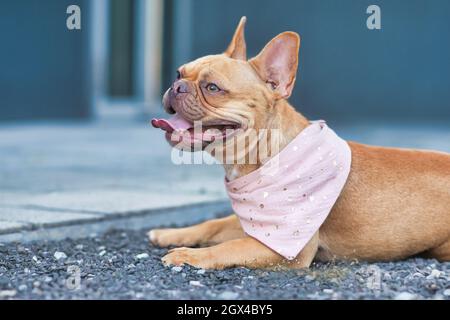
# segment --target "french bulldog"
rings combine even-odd
[[[162,247],[174,247],[161,259],[165,265],[181,265],[186,264],[205,269],[220,269],[239,266],[251,268],[308,268],[313,260],[328,261],[333,259],[375,261],[391,261],[418,255],[450,262],[450,153],[370,146],[354,142],[347,142],[351,150],[351,168],[344,187],[327,218],[294,259],[287,259],[245,232],[236,214],[184,228],[150,230],[148,235],[152,244]],[[172,145],[193,150],[207,150],[219,140],[226,141],[210,152],[215,157],[222,153],[231,137],[236,141],[243,138],[249,130],[278,129],[277,141],[281,150],[309,126],[310,122],[287,102],[293,90],[297,73],[300,36],[293,32],[284,32],[272,39],[255,58],[247,59],[244,29],[246,20],[243,16],[226,51],[222,54],[206,56],[185,64],[178,69],[177,79],[164,95],[163,104],[166,112],[173,115],[172,120],[154,119],[153,125],[166,131],[166,137]],[[268,152],[266,157],[258,157],[256,163],[248,163],[224,161],[226,181],[233,181],[254,172],[270,159],[277,152]],[[172,139],[173,133],[181,130],[187,134],[187,139]],[[196,121],[201,121],[203,129],[195,134],[194,129]],[[239,158],[247,156],[246,149]],[[205,134],[212,129],[213,134]]]

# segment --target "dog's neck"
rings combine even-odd
[[[298,112],[285,100],[279,100],[273,108],[274,112],[270,117],[264,129],[270,130],[275,128],[278,135],[278,150],[280,151],[296,137],[297,137],[300,132],[309,125],[309,121],[304,116]],[[255,164],[225,164],[224,166],[227,180],[230,181],[234,180],[260,168],[267,160],[275,155],[268,152],[266,158],[261,158],[259,153]]]

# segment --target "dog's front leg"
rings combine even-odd
[[[148,234],[150,240],[153,244],[161,247],[176,246],[192,246],[212,244],[217,244],[229,240],[241,238],[245,236],[245,234],[240,224],[238,217],[234,214],[224,218],[211,220],[192,226],[183,228],[157,229],[151,230]]]
[[[309,266],[313,260],[318,248],[318,232],[314,236],[294,260],[290,261],[284,258],[270,249],[254,238],[248,237],[228,241],[212,247],[202,248],[179,248],[170,250],[168,254],[161,259],[165,265],[178,265],[188,264],[198,268],[209,269],[221,269],[240,266],[251,268],[274,268],[278,267],[297,268],[305,268]]]

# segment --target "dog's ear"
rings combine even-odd
[[[280,34],[270,41],[258,55],[249,61],[263,80],[271,86],[277,97],[286,99],[290,97],[294,86],[298,65],[298,57],[300,45],[300,36],[294,32],[285,32]]]
[[[246,52],[246,45],[244,31],[245,31],[246,17],[242,17],[238,25],[231,42],[224,54],[232,58],[240,60],[245,60],[247,59]]]

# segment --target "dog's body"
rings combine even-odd
[[[308,267],[315,257],[319,260],[342,259],[358,259],[370,261],[394,260],[422,254],[441,260],[450,261],[450,155],[445,153],[376,147],[349,142],[352,152],[351,171],[343,191],[325,222],[294,261],[288,261],[258,241],[246,235],[235,215],[186,228],[153,230],[149,233],[150,241],[161,246],[187,246],[172,250],[162,259],[165,264],[189,264],[197,267],[218,269],[235,266],[258,268],[284,266],[292,268]],[[294,33],[285,33],[272,40],[259,56],[247,62],[243,32],[245,20],[242,20],[228,49],[224,55],[206,57],[183,66],[183,81],[199,82],[199,89],[195,89],[195,104],[179,103],[179,95],[185,94],[186,88],[169,90],[168,95],[174,90],[181,94],[164,98],[166,109],[172,109],[192,121],[200,119],[207,122],[214,118],[231,119],[252,128],[278,128],[281,133],[280,148],[284,147],[310,123],[285,100],[291,93],[295,78],[299,41]],[[265,159],[258,159],[258,164],[225,164],[226,176],[230,180],[246,175],[261,166]],[[227,91],[203,90],[200,79],[206,68],[208,76],[225,75]],[[211,247],[193,248],[186,247],[206,245]],[[233,84],[240,88],[236,94]],[[250,87],[249,83],[255,83],[255,87]],[[242,106],[237,113],[236,106]],[[184,108],[189,108],[189,115]]]
[[[391,260],[404,258],[427,251],[436,258],[450,261],[450,155],[429,152],[373,147],[354,143],[350,143],[352,151],[352,169],[345,188],[330,215],[320,230],[320,238],[325,257],[352,258],[367,260]]]

